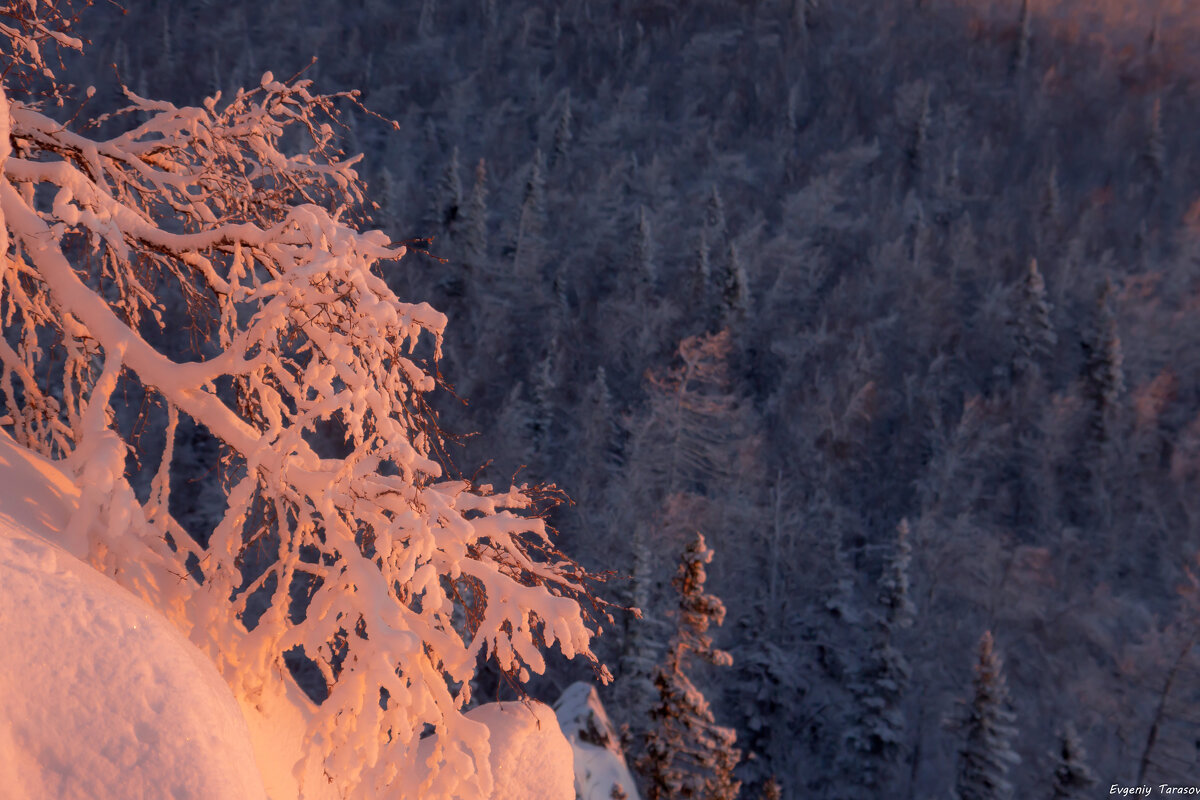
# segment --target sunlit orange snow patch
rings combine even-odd
[[[66,528],[70,512],[77,506],[79,490],[66,475],[51,462],[19,445],[5,432],[0,429],[0,479],[5,500],[0,506],[0,518],[18,527],[22,527],[54,541]]]

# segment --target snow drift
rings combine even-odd
[[[53,464],[16,445],[6,433],[0,434],[0,587],[0,636],[5,644],[0,679],[5,712],[0,717],[0,783],[8,800],[49,798],[99,800],[147,797],[252,800],[265,797],[245,724],[233,696],[209,661],[155,610],[50,541],[63,533],[79,492]]]

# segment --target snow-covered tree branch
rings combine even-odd
[[[541,516],[537,492],[522,486],[499,492],[450,477],[439,461],[440,434],[427,404],[446,318],[428,305],[400,302],[380,273],[405,250],[349,222],[365,198],[354,164],[337,150],[335,102],[355,97],[317,94],[308,80],[279,81],[267,72],[257,87],[189,109],[127,93],[126,111],[98,121],[117,134],[98,139],[59,121],[23,93],[0,91],[0,313],[1,421],[19,443],[72,465],[86,490],[69,546],[158,606],[212,656],[244,705],[290,697],[306,723],[306,752],[343,792],[424,776],[422,797],[474,796],[489,789],[487,729],[462,715],[474,669],[485,654],[519,679],[544,669],[542,651],[557,643],[564,654],[592,659],[588,575],[557,551]],[[175,434],[183,416],[223,442],[228,506],[216,530],[189,537],[168,513]],[[77,49],[53,3],[14,0],[0,7],[0,38],[15,61],[53,76],[43,52],[46,39]],[[162,409],[161,444],[121,434],[123,385],[136,385]],[[281,655],[298,647],[317,664],[330,694],[314,704],[289,688]],[[125,474],[129,451],[147,461],[161,460],[147,500],[139,501]],[[267,569],[252,577],[243,567],[248,546],[264,542],[275,548]],[[419,764],[416,742],[427,726],[439,732],[436,757]],[[191,350],[165,344],[186,321],[194,330]],[[266,597],[266,611],[248,614],[250,599]]]

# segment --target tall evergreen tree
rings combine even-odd
[[[879,797],[894,781],[894,774],[903,752],[905,720],[901,702],[912,674],[907,659],[893,644],[894,629],[911,626],[915,609],[909,597],[908,566],[912,555],[908,542],[909,527],[905,519],[898,526],[895,546],[883,569],[879,586],[879,600],[885,612],[875,618],[872,644],[851,688],[855,701],[849,722],[844,759],[846,778],[844,788],[850,796],[869,798]]]
[[[690,309],[694,317],[703,317],[708,315],[710,302],[709,294],[711,277],[711,270],[709,246],[706,230],[702,228],[697,236],[695,252],[690,262],[689,279],[689,291]]]
[[[909,567],[911,562],[912,552],[910,541],[910,527],[907,519],[902,519],[896,528],[896,539],[893,550],[886,561],[879,583],[879,601],[885,610],[884,620],[889,630],[896,628],[907,628],[911,626],[916,612],[916,608],[910,597]]]
[[[1033,375],[1049,359],[1057,338],[1050,316],[1052,306],[1047,299],[1045,284],[1035,259],[1031,259],[1016,296],[1013,325],[1016,351],[1013,362],[1014,376],[1018,378]]]
[[[535,281],[539,276],[541,262],[544,252],[546,225],[545,184],[544,180],[545,166],[542,151],[538,149],[530,166],[525,186],[518,224],[514,271],[517,276]]]
[[[463,206],[462,188],[459,173],[459,152],[457,147],[453,147],[449,159],[444,167],[432,196],[432,201],[429,213],[429,222],[439,230],[452,234],[456,228]]]
[[[703,534],[697,533],[695,539],[686,547],[673,584],[679,596],[677,628],[665,661],[656,672],[655,685],[659,693],[659,702],[651,711],[653,726],[646,738],[646,753],[638,766],[647,780],[647,800],[734,800],[741,785],[732,773],[742,754],[735,746],[736,735],[733,729],[717,725],[708,702],[687,674],[686,669],[693,656],[716,666],[730,666],[733,660],[727,652],[715,648],[708,630],[724,621],[725,607],[719,598],[705,592],[706,565],[712,562],[713,552],[706,546]]]
[[[573,136],[572,128],[573,116],[570,89],[563,91],[559,114],[554,133],[552,157],[552,166],[559,167],[563,165],[568,156]]]
[[[1086,762],[1086,754],[1072,723],[1068,722],[1060,732],[1056,749],[1051,753],[1055,763],[1051,800],[1074,800],[1083,796],[1098,782]]]
[[[1082,344],[1085,358],[1084,393],[1090,407],[1089,425],[1095,442],[1102,444],[1109,440],[1114,419],[1124,387],[1123,359],[1121,343],[1111,300],[1113,289],[1111,281],[1106,278],[1098,292],[1091,324]]]
[[[723,266],[723,275],[721,283],[722,321],[727,325],[744,319],[749,309],[750,302],[748,280],[745,268],[738,248],[734,242],[730,242],[727,260]]]
[[[588,388],[583,405],[583,431],[585,439],[585,452],[586,468],[590,470],[602,470],[615,474],[623,464],[622,441],[622,432],[608,383],[606,370],[602,366],[597,368],[594,379]]]
[[[1013,56],[1013,71],[1017,73],[1023,73],[1027,68],[1031,51],[1032,41],[1032,15],[1029,0],[1022,0],[1018,25],[1018,30],[1015,50]]]
[[[972,693],[963,727],[964,742],[959,752],[958,771],[954,794],[955,800],[1006,800],[1012,796],[1012,786],[1007,777],[1010,767],[1021,761],[1010,745],[1017,732],[1012,726],[1015,716],[1008,707],[1008,696],[1001,657],[996,650],[992,634],[989,630],[981,636],[974,673]]]
[[[1151,183],[1156,183],[1162,179],[1166,168],[1166,149],[1164,133],[1162,123],[1162,102],[1161,97],[1156,97],[1152,103],[1149,115],[1147,136],[1141,156]]]
[[[653,229],[648,211],[644,205],[639,207],[638,226],[638,232],[635,252],[637,267],[638,282],[643,292],[652,291],[657,281],[657,266],[655,262],[655,246]]]
[[[930,86],[924,80],[901,86],[896,95],[896,114],[902,132],[905,163],[910,178],[914,179],[927,168],[929,159],[928,148],[931,118],[930,107]]]
[[[485,161],[481,158],[476,166],[474,181],[466,212],[464,246],[467,264],[474,269],[479,269],[486,259],[488,240],[487,174]]]
[[[726,220],[724,202],[717,186],[712,184],[705,206],[705,229],[709,244],[720,243],[726,234]]]

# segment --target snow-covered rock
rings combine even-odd
[[[491,792],[484,796],[489,800],[570,800],[574,797],[571,747],[561,730],[552,708],[536,701],[484,704],[468,711],[465,716],[469,721],[486,727],[488,744],[490,748],[489,763],[493,784]],[[409,776],[398,797],[408,800],[422,796],[419,786],[424,776]],[[433,756],[438,736],[432,735],[421,741],[419,756],[423,762]]]
[[[559,724],[573,751],[575,794],[581,800],[612,800],[615,796],[638,800],[636,785],[627,765],[618,735],[607,715],[594,686],[585,682],[576,682],[567,688],[554,706]]]
[[[468,712],[468,719],[485,724],[490,732],[490,762],[494,784],[490,800],[570,800],[573,796],[572,751],[551,708],[534,700],[527,703],[512,702],[484,704]]]
[[[7,434],[0,432],[0,683],[0,787],[6,800],[126,800],[130,798],[169,798],[173,800],[256,800],[265,797],[244,720],[235,699],[210,662],[159,613],[51,541],[64,531],[79,492],[55,465],[16,445]]]

